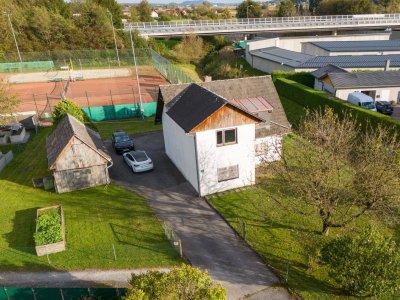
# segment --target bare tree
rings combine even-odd
[[[0,84],[0,125],[2,125],[6,124],[11,121],[12,121],[13,117],[13,115],[16,111],[20,103],[20,99],[16,96],[10,94],[10,89],[8,85]]]
[[[383,211],[399,204],[400,192],[400,143],[398,137],[383,127],[375,129],[370,128],[367,133],[361,132],[357,122],[349,114],[340,119],[331,109],[309,113],[302,122],[296,135],[287,142],[282,154],[282,159],[278,162],[270,165],[274,175],[280,180],[280,192],[293,195],[293,201],[300,201],[313,208],[314,214],[317,213],[322,223],[322,234],[328,235],[330,228],[345,226],[359,217],[373,210]]]

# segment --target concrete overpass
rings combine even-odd
[[[125,30],[138,30],[140,35],[148,37],[165,37],[186,35],[192,33],[198,35],[247,34],[265,32],[320,31],[354,30],[377,29],[385,29],[400,26],[400,14],[367,14],[363,15],[349,15],[327,16],[310,16],[292,17],[270,18],[234,19],[210,20],[182,20],[167,22],[138,22],[125,25]]]

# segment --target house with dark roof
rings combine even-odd
[[[73,191],[110,183],[108,171],[108,168],[112,166],[112,159],[105,151],[99,134],[86,126],[71,115],[67,115],[60,122],[57,127],[47,139],[46,143],[48,167],[53,173],[56,192],[61,193]]]
[[[272,161],[280,158],[282,136],[290,131],[290,126],[270,76],[256,77],[206,82],[196,84],[183,84],[160,86],[157,108],[156,121],[162,122],[166,153],[183,175],[201,196],[235,188],[255,184],[255,166],[262,161]]]
[[[311,73],[315,78],[314,88],[317,90],[325,91],[330,93],[343,100],[347,100],[349,94],[355,92],[360,92],[369,96],[376,101],[393,101],[400,102],[400,71],[363,72],[356,72],[352,73],[344,70],[333,65],[328,65]]]

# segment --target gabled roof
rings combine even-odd
[[[269,47],[250,51],[251,55],[253,55],[265,59],[270,60],[283,65],[287,65],[293,67],[295,67],[305,62],[314,57],[315,56],[299,52],[289,50],[277,47]]]
[[[382,72],[369,72],[347,73],[329,73],[329,77],[335,89],[336,88],[342,88],[365,87],[394,87],[392,86],[400,87],[400,71],[384,71]]]
[[[218,110],[224,106],[234,106],[225,99],[203,87],[195,83],[192,83],[176,96],[168,105],[168,109],[166,113],[186,132],[189,132],[200,124]],[[249,117],[253,118],[257,122],[263,122],[264,120],[236,106],[235,106],[238,110]]]
[[[217,80],[209,82],[202,82],[197,84],[203,87],[210,91],[235,104],[233,99],[239,99],[256,98],[261,97],[266,100],[273,109],[268,119],[271,121],[270,125],[268,129],[256,129],[257,136],[266,136],[276,134],[282,134],[290,132],[290,124],[288,121],[284,110],[273,82],[270,75],[262,76],[223,80]],[[161,119],[162,106],[163,107],[165,103],[168,108],[170,102],[180,93],[190,85],[188,84],[160,85],[159,95],[159,99],[157,111],[157,118]],[[257,113],[261,118],[265,118],[262,113]]]
[[[400,40],[374,40],[370,41],[323,41],[309,42],[312,44],[320,48],[333,52],[355,52],[378,51],[400,51]]]
[[[112,161],[111,157],[101,150],[102,142],[99,135],[94,131],[86,126],[81,122],[71,115],[67,114],[67,116],[62,119],[55,130],[47,137],[46,143],[48,163],[48,168],[52,169],[57,160],[68,145],[73,137],[78,138],[81,142],[85,144],[107,160]]]
[[[341,68],[331,64],[329,64],[312,72],[311,73],[315,78],[320,79],[325,77],[330,73],[347,73],[347,71]]]

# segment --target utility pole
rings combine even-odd
[[[142,117],[143,120],[144,118],[144,110],[142,100],[142,98],[140,86],[138,72],[136,58],[134,46],[132,35],[132,26],[130,26],[130,31],[129,29],[131,44],[133,57],[134,59],[134,64],[136,76],[137,83],[139,96],[140,105],[140,109]]]
[[[115,30],[113,22],[113,18],[112,13],[108,10],[107,9],[107,13],[109,13],[111,18],[112,30],[113,28],[113,34],[115,46],[116,54],[119,67],[120,65],[120,61],[118,49],[116,38]]]
[[[19,58],[20,62],[22,63],[22,59],[20,53],[18,45],[15,34],[11,20],[10,15],[9,13],[3,12],[3,14],[7,15],[8,19],[10,25],[14,40],[17,51]]]

